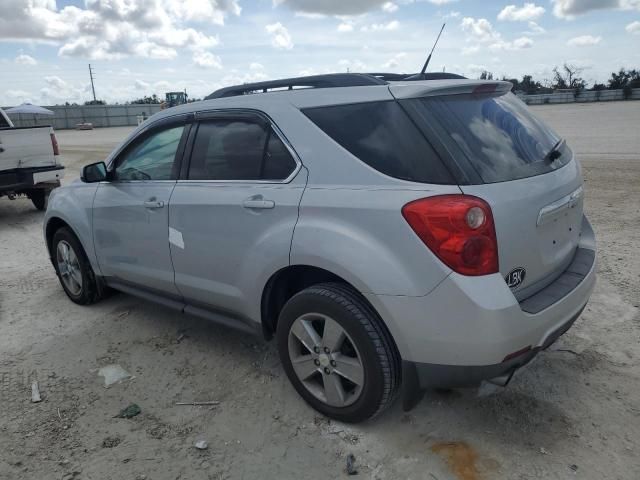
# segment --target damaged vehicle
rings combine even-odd
[[[46,245],[63,290],[73,302],[85,305],[98,301],[111,288],[253,334],[275,337],[284,369],[298,393],[315,409],[340,421],[359,422],[381,413],[401,394],[405,408],[410,408],[425,388],[477,387],[483,380],[506,386],[513,374],[570,328],[587,304],[595,282],[595,237],[583,210],[583,181],[580,166],[569,146],[512,94],[510,82],[471,80],[452,74],[397,75],[385,74],[333,74],[240,85],[215,91],[208,99],[162,111],[143,123],[105,161],[84,166],[81,180],[53,192],[44,222]]]

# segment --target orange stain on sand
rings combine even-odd
[[[476,463],[478,456],[474,449],[465,442],[441,442],[434,444],[431,448],[432,451],[444,458],[449,468],[456,477],[460,480],[478,480],[480,479]]]

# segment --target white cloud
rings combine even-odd
[[[577,47],[591,46],[599,44],[603,37],[597,36],[587,35],[583,35],[572,38],[568,40],[567,45]]]
[[[313,13],[329,15],[352,15],[361,14],[379,8],[388,1],[384,0],[325,0],[321,1],[315,0],[273,0],[274,6],[284,5],[294,11],[299,12]]]
[[[139,79],[136,79],[134,83],[135,88],[139,90],[147,90],[149,89],[151,85],[149,83]]]
[[[353,25],[354,24],[342,22],[344,23],[339,24],[337,28],[337,31],[343,33],[349,32],[353,31]]]
[[[342,70],[347,70],[353,72],[362,72],[370,70],[365,63],[359,60],[354,60],[342,59],[338,61],[339,69]]]
[[[458,11],[451,11],[448,13],[443,15],[443,19],[457,18],[460,16],[460,12]]]
[[[388,13],[392,13],[398,10],[398,5],[392,2],[387,2],[382,5],[382,10]]]
[[[34,66],[37,65],[37,61],[32,57],[28,55],[24,54],[21,54],[16,57],[14,61],[18,64],[30,66]]]
[[[518,7],[515,5],[507,5],[500,11],[497,18],[502,21],[526,21],[535,20],[541,17],[545,11],[544,7],[535,5],[534,3],[524,3],[523,7]]]
[[[185,22],[195,23],[208,26],[212,24],[223,25],[227,15],[239,15],[241,10],[236,0],[136,0],[85,0],[83,8],[70,5],[58,9],[55,0],[9,0],[8,4],[4,5],[0,23],[0,40],[34,41],[52,43],[60,46],[58,53],[62,56],[76,56],[91,59],[116,59],[129,56],[169,59],[177,56],[176,48],[199,50],[217,45],[217,38],[206,34],[192,26],[185,28]]]
[[[390,31],[397,30],[400,24],[397,20],[393,20],[386,23],[382,23],[367,25],[361,27],[361,31],[365,32],[372,31]]]
[[[256,62],[252,62],[249,66],[250,70],[254,70],[255,71],[264,69],[264,66],[261,64]]]
[[[222,69],[222,64],[220,58],[210,52],[204,51],[200,51],[193,54],[193,61],[196,66],[203,68],[211,68]]]
[[[519,50],[533,47],[533,40],[527,37],[521,37],[511,41],[499,40],[489,45],[489,49],[494,51],[503,50]]]
[[[383,68],[388,69],[396,69],[400,64],[400,62],[408,55],[404,52],[400,52],[394,56],[382,65]]]
[[[474,45],[463,47],[462,52],[463,55],[468,55],[479,51],[478,43],[488,44],[488,48],[493,51],[504,50],[517,50],[529,48],[534,44],[533,40],[527,37],[521,37],[511,41],[504,40],[499,32],[495,31],[489,21],[483,18],[477,19],[469,17],[464,17],[461,23],[461,29],[468,34],[467,40],[474,43]]]
[[[640,0],[551,0],[554,5],[553,13],[556,17],[569,19],[573,18],[577,15],[585,14],[591,11],[605,9],[640,10]]]
[[[469,46],[463,47],[461,51],[462,55],[469,55],[477,53],[480,49],[481,48],[477,45],[473,45]]]
[[[640,21],[635,21],[631,23],[627,25],[626,25],[625,29],[628,33],[638,35],[640,35]]]
[[[499,39],[500,35],[494,31],[493,27],[489,21],[485,18],[475,19],[471,17],[464,17],[461,23],[461,28],[475,40],[482,42],[486,42]]]
[[[268,25],[265,28],[268,33],[272,35],[271,41],[273,47],[280,49],[292,49],[294,45],[291,36],[286,28],[279,22]]]
[[[528,21],[528,26],[529,30],[526,33],[530,35],[537,35],[541,34],[546,33],[546,30],[541,26],[536,23],[537,22],[530,21],[529,23]]]

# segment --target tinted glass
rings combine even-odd
[[[176,152],[185,126],[179,126],[152,133],[132,145],[119,157],[115,171],[115,179],[120,180],[171,180]]]
[[[284,180],[291,174],[296,167],[296,164],[287,148],[273,130],[271,129],[267,148],[262,178],[266,180]]]
[[[423,122],[436,123],[444,140],[452,139],[456,146],[467,158],[485,183],[505,181],[546,173],[565,165],[571,158],[571,153],[567,146],[561,150],[562,155],[553,162],[545,161],[545,157],[558,141],[560,137],[529,111],[525,104],[512,93],[500,96],[478,95],[469,94],[429,97],[405,101],[413,108],[407,108],[419,124]]]
[[[297,165],[284,145],[272,130],[267,130],[261,124],[248,121],[218,121],[200,123],[195,141],[189,171],[188,178],[196,180],[281,180],[287,178]]]
[[[0,128],[6,128],[10,126],[8,122],[2,114],[0,114]]]
[[[386,101],[305,109],[304,113],[329,136],[352,154],[368,165],[384,174],[400,179],[418,182],[445,184],[454,183],[450,174],[423,135],[416,127],[396,101]]]

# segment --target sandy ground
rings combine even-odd
[[[78,307],[66,298],[47,259],[41,232],[42,215],[26,200],[0,200],[0,479],[188,479],[345,478],[345,456],[354,453],[361,478],[390,479],[637,479],[640,475],[640,256],[640,102],[542,106],[535,110],[569,140],[582,160],[586,182],[586,207],[599,239],[599,280],[590,304],[572,330],[517,377],[506,390],[483,397],[472,391],[427,394],[418,407],[405,415],[398,404],[377,420],[355,427],[327,421],[305,405],[290,386],[280,366],[274,345],[184,316],[120,293],[93,307]],[[81,165],[101,159],[130,129],[113,129],[88,132],[60,131],[58,137],[68,168],[66,182],[77,177]],[[117,362],[136,377],[106,389],[97,369]],[[143,412],[132,419],[113,418],[122,408],[135,401]],[[175,401],[221,401],[216,407],[175,406]],[[43,401],[31,404],[30,381],[38,379]],[[206,451],[195,450],[194,443],[202,438],[210,444]]]

